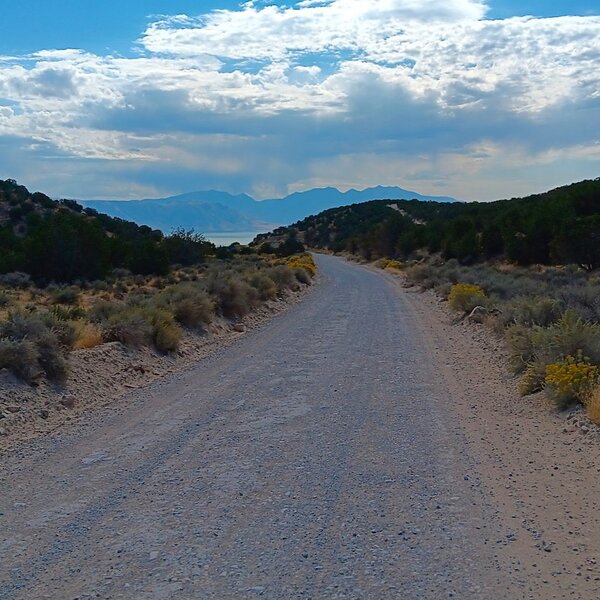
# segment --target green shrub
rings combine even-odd
[[[79,299],[81,293],[80,289],[74,286],[60,288],[52,293],[51,301],[55,304],[61,304],[72,305],[77,303]]]
[[[54,306],[50,309],[50,313],[55,320],[60,321],[73,321],[82,319],[86,317],[86,311],[81,307],[65,307],[58,305]]]
[[[505,302],[502,306],[502,320],[506,325],[513,324],[548,326],[557,321],[561,315],[561,303],[557,300],[551,298],[535,296],[537,297],[519,297]]]
[[[231,318],[242,318],[261,303],[258,291],[244,280],[240,279],[237,276],[231,275],[211,276],[207,283],[209,293],[216,299],[219,308],[224,316]]]
[[[174,352],[178,349],[182,336],[182,331],[177,325],[173,316],[165,311],[151,313],[150,317],[153,329],[153,343],[157,350],[164,353]]]
[[[278,293],[280,293],[286,290],[298,290],[298,283],[295,274],[290,267],[282,265],[279,265],[266,269],[267,276],[272,279],[276,286]]]
[[[178,322],[187,327],[199,327],[210,323],[214,316],[214,303],[207,292],[200,286],[196,284],[186,283],[181,283],[167,288],[158,295],[153,301],[156,306],[164,308],[173,314]]]
[[[250,276],[249,281],[250,285],[258,291],[260,298],[262,301],[274,299],[277,295],[277,287],[275,283],[265,272],[257,271]]]
[[[147,345],[152,341],[153,329],[151,325],[138,310],[125,308],[110,315],[104,328],[103,333],[103,338],[107,341],[117,341],[131,347],[139,347]]]

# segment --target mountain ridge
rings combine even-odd
[[[333,187],[315,188],[293,193],[281,198],[258,200],[247,194],[233,194],[217,190],[194,191],[162,198],[150,198],[135,200],[92,200],[78,201],[85,207],[92,208],[107,214],[168,232],[179,227],[209,233],[251,231],[266,231],[282,225],[286,225],[321,211],[357,202],[379,199],[415,199],[442,202],[458,202],[453,198],[442,196],[429,196],[394,186],[375,186],[359,190],[353,188],[343,192]]]

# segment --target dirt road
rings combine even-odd
[[[506,528],[505,509],[489,494],[454,407],[451,388],[440,374],[444,357],[432,357],[408,298],[391,279],[332,257],[318,257],[323,281],[304,302],[189,370],[132,394],[117,415],[106,409],[90,413],[57,437],[23,446],[0,458],[0,595],[1,599],[176,598],[254,598],[493,599],[537,597],[519,565],[521,557],[505,552],[515,534]]]

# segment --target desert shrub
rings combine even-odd
[[[513,325],[506,330],[506,338],[510,353],[509,362],[512,369],[515,374],[521,373],[526,370],[529,364],[535,360],[536,346],[535,334],[539,332],[523,325]]]
[[[564,359],[547,365],[545,378],[546,390],[550,398],[560,406],[573,402],[585,403],[600,380],[600,372],[597,366],[592,364],[580,352],[575,356],[568,356]]]
[[[307,270],[303,268],[294,268],[293,271],[297,281],[304,285],[311,285],[312,281],[311,276]]]
[[[458,283],[453,285],[448,296],[449,305],[455,310],[467,313],[485,300],[485,292],[480,286],[472,284],[462,283]]]
[[[127,278],[132,276],[132,272],[130,270],[123,268],[116,268],[112,270],[112,276],[116,279],[122,279]]]
[[[12,298],[7,294],[3,292],[0,292],[0,308],[5,308],[11,305],[12,301]]]
[[[237,276],[231,274],[211,275],[207,282],[207,290],[214,297],[221,312],[225,317],[239,318],[243,317],[260,304],[260,299],[258,291],[248,283]],[[286,268],[292,276],[294,275]]]
[[[94,323],[102,323],[108,321],[111,316],[123,309],[123,304],[106,300],[100,300],[96,302],[88,312],[88,319]]]
[[[32,282],[30,277],[27,273],[17,272],[13,272],[0,275],[0,284],[4,285],[11,288],[18,289],[26,289],[32,286]]]
[[[277,296],[277,287],[275,283],[265,272],[257,271],[250,276],[248,280],[251,286],[255,288],[258,292],[261,300],[263,301],[273,299]],[[309,277],[304,270],[302,271]]]
[[[125,308],[117,312],[112,313],[108,318],[103,330],[103,338],[107,341],[117,341],[131,347],[139,347],[147,345],[152,341],[153,329],[151,325],[138,310]]]
[[[510,352],[510,363],[515,373],[523,372],[531,362],[537,361],[544,366],[562,359],[566,356],[577,356],[579,352],[588,357],[591,363],[600,365],[600,324],[586,322],[579,318],[576,312],[568,309],[557,322],[548,327],[517,325],[507,328],[506,336]]]
[[[8,370],[27,383],[31,383],[37,379],[42,372],[38,360],[38,352],[35,344],[31,341],[26,339],[20,340],[13,340],[4,338],[0,338],[0,367]]]
[[[526,396],[540,391],[544,388],[546,373],[546,369],[544,365],[537,361],[532,361],[527,366],[522,376],[518,386],[519,392],[521,396]]]
[[[82,319],[86,317],[86,311],[81,307],[65,307],[58,305],[50,308],[50,313],[55,320],[60,321],[71,321],[78,320]]]
[[[40,315],[34,314],[12,313],[5,322],[0,323],[0,339],[15,342],[11,347],[14,353],[17,345],[22,346],[25,353],[32,356],[30,347],[34,347],[35,357],[33,369],[37,366],[52,380],[62,380],[67,376],[68,366],[64,354],[63,349],[60,337],[61,332],[52,327],[52,322]],[[20,344],[26,341],[30,344]]]
[[[188,283],[181,283],[165,289],[153,300],[154,305],[162,308],[172,313],[177,321],[183,325],[189,327],[197,327],[208,324],[212,321],[214,314],[214,302],[206,291],[201,286]]]
[[[276,265],[265,270],[268,277],[272,279],[277,287],[278,294],[286,290],[290,289],[294,290],[298,289],[298,284],[294,272],[288,266],[282,265]]]
[[[72,349],[78,337],[77,328],[77,321],[55,321],[50,314],[46,318],[49,328],[51,329],[59,343],[64,349]]]
[[[183,325],[189,327],[197,327],[211,323],[214,313],[214,303],[208,295],[209,294],[199,292],[194,298],[183,298],[177,302],[172,306],[176,320]]]
[[[600,322],[600,285],[590,284],[584,285],[570,285],[563,288],[558,291],[557,295],[565,309],[570,308],[576,311],[581,318],[588,321]]]
[[[422,284],[436,274],[436,268],[429,264],[418,264],[413,266],[406,270],[405,274],[408,282],[413,285]]]
[[[317,271],[317,267],[311,254],[306,253],[299,255],[295,255],[288,258],[286,262],[287,266],[293,269],[301,268],[306,270],[311,277],[315,276]]]
[[[534,325],[547,326],[557,321],[560,317],[562,312],[561,307],[561,303],[557,300],[545,297],[518,297],[502,304],[501,313],[502,315],[501,320],[505,325],[512,324]]]
[[[591,421],[599,425],[600,425],[600,386],[596,386],[592,391],[587,399],[585,403],[586,412]]]
[[[51,300],[53,304],[61,304],[72,305],[77,303],[81,293],[81,291],[78,287],[72,286],[60,288],[54,291],[51,296]]]
[[[90,288],[94,291],[98,292],[102,291],[106,291],[110,289],[110,286],[108,282],[103,280],[96,280],[90,283]]]
[[[162,309],[153,307],[148,307],[142,310],[143,317],[152,329],[152,341],[156,349],[164,353],[173,352],[177,350],[182,336],[182,332],[179,326],[178,326],[172,313]]]

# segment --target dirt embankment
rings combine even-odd
[[[164,355],[149,347],[129,348],[118,342],[106,343],[92,349],[72,351],[69,356],[69,379],[64,385],[53,385],[44,380],[34,387],[20,381],[6,370],[0,370],[0,450],[8,448],[15,443],[49,433],[64,426],[89,409],[112,403],[118,408],[118,400],[132,390],[143,387],[157,379],[184,369],[221,348],[233,343],[248,330],[254,329],[301,300],[310,291],[311,287],[303,287],[299,291],[287,293],[280,299],[267,302],[237,324],[219,317],[203,331],[186,331],[177,353]]]

